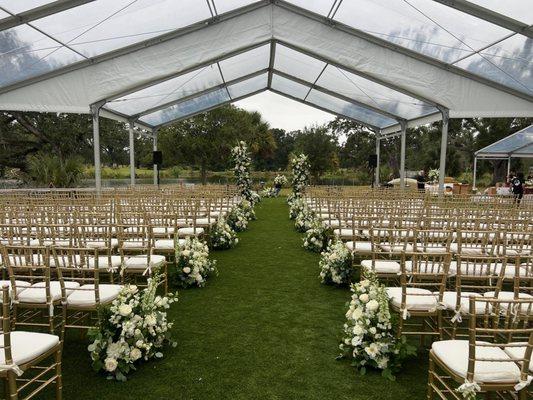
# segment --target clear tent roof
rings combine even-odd
[[[475,152],[476,157],[481,158],[506,158],[510,157],[521,158],[526,158],[533,157],[533,125],[530,126],[504,138]]]
[[[90,104],[103,103],[103,115],[120,120],[133,120],[142,127],[152,129],[221,105],[269,90],[332,113],[353,119],[382,132],[397,130],[403,120],[410,126],[440,119],[442,108],[450,109],[450,116],[533,116],[533,9],[522,0],[304,0],[275,1],[257,0],[63,0],[0,0],[0,108],[30,111],[89,112]]]

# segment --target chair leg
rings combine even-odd
[[[56,400],[62,400],[62,369],[61,365],[62,359],[62,351],[60,348],[54,355],[56,367],[55,369],[56,371]]]
[[[17,387],[16,376],[14,372],[12,371],[8,371],[7,374],[7,380],[5,383],[7,388],[6,389],[6,399],[13,400],[17,400],[18,398],[18,392]]]
[[[429,361],[429,366],[428,381],[428,385],[427,400],[433,400],[434,396],[433,386],[434,382],[434,375],[433,377],[435,367],[434,362],[430,354]]]

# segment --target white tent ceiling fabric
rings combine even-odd
[[[74,63],[23,81],[0,86],[0,109],[25,111],[89,113],[91,104],[105,102],[101,115],[123,121],[135,120],[140,127],[150,129],[241,98],[269,89],[314,106],[367,124],[385,134],[400,130],[399,120],[406,120],[408,128],[441,119],[440,109],[448,109],[450,117],[533,117],[533,89],[525,91],[480,77],[443,61],[428,56],[325,18],[333,9],[331,1],[309,3],[311,10],[323,12],[321,16],[297,6],[303,2],[265,1],[230,1],[214,0],[219,10],[229,12],[175,31],[152,37],[145,42],[136,43]],[[154,96],[154,102],[140,101],[130,114],[126,102],[135,105],[135,95]],[[192,77],[173,90],[169,85],[186,74]],[[206,68],[211,68],[210,80],[201,81],[199,74]],[[294,58],[282,63],[283,54],[292,52]],[[531,69],[520,76],[532,75],[531,58],[525,65]],[[264,46],[261,57],[253,50]],[[329,5],[314,10],[312,4]],[[0,65],[8,65],[1,60],[7,54],[0,54]],[[516,68],[525,68],[522,59]],[[352,85],[352,90],[341,90]]]

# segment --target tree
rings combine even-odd
[[[339,168],[338,149],[338,141],[336,136],[325,126],[315,126],[310,128],[306,128],[302,131],[298,131],[295,135],[294,151],[298,153],[303,153],[308,156],[311,167],[311,173],[314,179],[318,180],[323,173],[330,170],[335,170]]]

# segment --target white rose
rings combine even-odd
[[[379,307],[379,303],[375,300],[371,300],[366,304],[366,308],[370,311],[376,311]]]
[[[141,358],[142,354],[140,350],[138,348],[134,348],[130,353],[130,359],[131,357],[132,361],[135,361]]]
[[[184,270],[182,271],[186,274],[189,274],[191,271],[190,267],[186,267],[182,269]]]
[[[183,249],[182,254],[184,257],[188,257],[190,253],[190,251],[188,250],[184,250]]]
[[[115,359],[111,358],[106,358],[104,362],[106,371],[111,372],[115,371],[118,365],[117,361]]]
[[[364,287],[368,287],[370,285],[370,281],[368,280],[364,280],[360,282],[360,285]]]
[[[354,335],[361,336],[364,332],[364,330],[362,326],[360,325],[356,325],[353,329],[353,331]]]
[[[369,301],[369,297],[368,294],[364,293],[359,296],[359,300],[364,303],[367,303]]]
[[[131,314],[132,310],[132,307],[128,304],[121,304],[119,308],[119,313],[120,315],[125,317]]]
[[[352,318],[357,320],[361,318],[363,314],[363,312],[361,308],[357,308],[353,311],[352,316]]]

